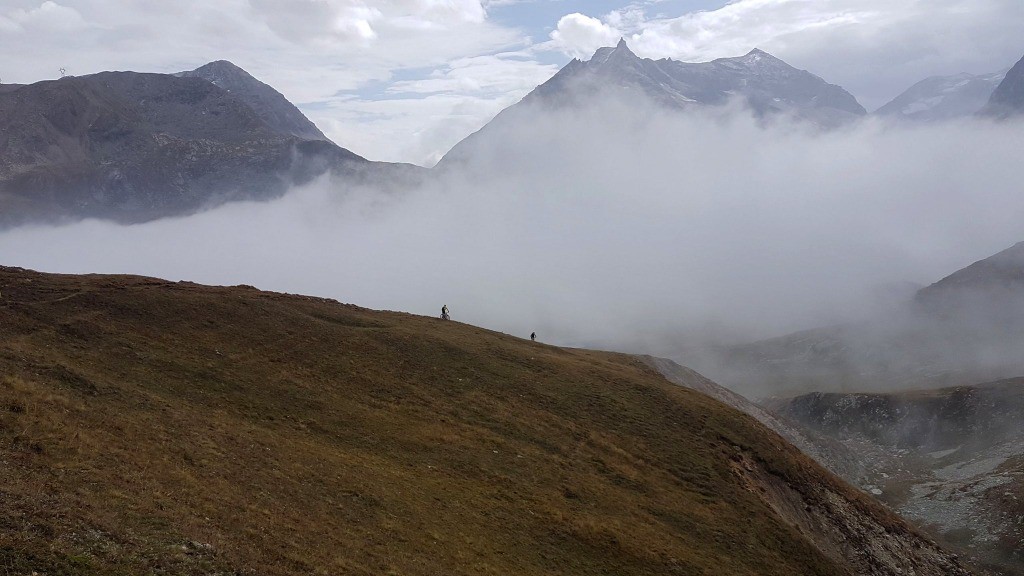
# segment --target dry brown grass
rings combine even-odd
[[[672,385],[629,356],[547,346],[462,324],[396,313],[374,312],[314,298],[265,293],[244,287],[216,288],[131,277],[57,276],[0,268],[0,573],[111,574],[598,574],[834,575],[844,573],[744,486],[728,464],[742,452],[796,487],[828,482],[888,523],[899,521],[838,483],[754,420],[699,394]]]

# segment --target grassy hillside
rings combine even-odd
[[[871,500],[842,484],[754,420],[701,394],[671,384],[631,356],[550,347],[465,325],[405,314],[376,312],[321,299],[131,277],[48,275],[0,267],[0,573],[91,574],[603,574],[830,575],[853,572],[823,534],[836,528],[845,553],[865,558],[863,566],[880,566],[868,544],[904,539],[920,574],[943,574],[930,568],[950,561]],[[837,507],[864,521],[846,528],[786,520]]]

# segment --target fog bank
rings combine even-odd
[[[830,133],[784,123],[763,126],[746,114],[701,115],[663,114],[635,103],[605,103],[585,110],[548,115],[503,136],[500,148],[479,150],[474,164],[440,175],[424,187],[395,196],[322,179],[273,202],[232,204],[190,217],[130,226],[91,221],[58,227],[25,227],[0,233],[0,263],[52,272],[133,273],[216,284],[251,284],[263,289],[319,295],[368,307],[435,315],[447,303],[454,319],[526,337],[535,330],[544,342],[666,354],[697,341],[740,342],[863,317],[885,305],[878,299],[906,282],[926,284],[1024,239],[1024,196],[1020,189],[1024,125],[968,121],[930,126],[889,126],[871,121]]]

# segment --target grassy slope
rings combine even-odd
[[[215,288],[130,277],[44,275],[0,267],[0,573],[209,573],[213,571],[344,574],[843,574],[736,478],[729,465],[740,451],[795,486],[835,481],[756,421],[700,394],[672,385],[630,356],[550,347],[461,324],[403,314],[374,312],[319,299],[266,293],[243,287]],[[880,518],[886,514],[861,495],[837,484],[837,489]]]

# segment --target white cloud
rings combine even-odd
[[[905,280],[927,283],[1020,241],[1024,202],[1018,186],[1021,125],[969,121],[937,126],[889,128],[869,122],[843,131],[805,133],[786,125],[763,129],[750,117],[709,118],[698,115],[663,115],[633,99],[513,126],[502,141],[515,145],[487,151],[476,170],[431,183],[407,195],[390,195],[323,182],[271,203],[228,205],[204,214],[134,226],[89,222],[61,228],[26,228],[0,233],[0,251],[6,264],[60,272],[127,272],[220,284],[251,284],[264,288],[332,297],[364,306],[434,314],[443,302],[451,306],[456,319],[525,336],[535,329],[548,342],[663,352],[669,336],[719,329],[751,339],[855,317],[871,303],[864,297],[880,283]]]
[[[601,20],[578,13],[574,13],[562,17],[558,22],[556,28],[551,34],[554,45],[566,53],[574,57],[584,59],[589,58],[597,48],[614,45],[620,37],[620,32]]]
[[[411,162],[424,166],[432,166],[453,146],[492,118],[502,110],[518,101],[530,88],[524,88],[518,91],[489,94],[437,93],[423,97],[370,100],[353,98],[336,102],[326,109],[311,112],[310,117],[332,139],[346,144],[373,159],[396,162]]]
[[[65,33],[87,25],[81,14],[75,9],[51,0],[43,1],[38,7],[27,9],[14,9],[7,16],[7,20],[24,30],[40,30],[57,31]]]
[[[395,82],[388,89],[388,93],[418,93],[427,94],[444,92],[468,94],[485,93],[491,94],[502,93],[516,93],[521,95],[547,80],[557,71],[557,66],[539,64],[534,61],[507,57],[501,54],[457,59],[435,71],[428,78]]]

